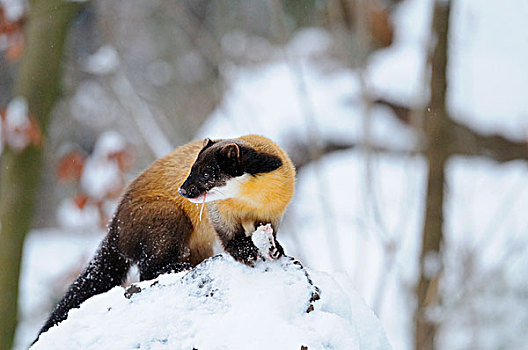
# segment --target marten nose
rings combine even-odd
[[[200,192],[196,186],[192,185],[189,185],[186,190],[182,187],[179,188],[178,191],[179,194],[187,198],[194,198],[199,196]]]

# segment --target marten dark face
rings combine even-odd
[[[200,203],[236,197],[241,186],[255,175],[275,170],[282,165],[281,159],[275,155],[259,152],[239,141],[233,140],[223,140],[215,142],[207,138],[204,141],[204,145],[192,167],[189,175],[178,191],[180,195],[195,203]]]

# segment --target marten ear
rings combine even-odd
[[[210,139],[209,138],[205,138],[203,142],[203,149],[204,149],[211,146],[214,142]]]
[[[223,171],[224,171],[232,176],[239,176],[243,173],[240,167],[240,147],[235,143],[231,143],[221,147],[219,150],[217,159]]]
[[[238,161],[240,157],[240,150],[239,146],[235,143],[231,143],[222,147],[220,151],[221,154],[228,159],[234,162]]]

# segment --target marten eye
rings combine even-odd
[[[206,171],[202,174],[202,177],[205,179],[203,180],[208,180],[210,178],[210,174]]]

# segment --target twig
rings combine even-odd
[[[113,92],[122,106],[129,111],[130,115],[136,124],[138,130],[155,157],[158,158],[171,152],[174,148],[172,144],[158,125],[149,107],[136,93],[130,82],[124,73],[119,69],[109,82]]]
[[[318,159],[322,148],[316,121],[315,117],[313,113],[314,108],[309,95],[302,68],[298,61],[291,58],[285,48],[284,53],[287,62],[293,74],[299,94],[299,104],[302,110],[302,114],[306,121],[305,125],[307,133],[307,149],[310,159]],[[314,167],[315,176],[317,183],[319,197],[319,201],[325,221],[325,226],[326,230],[325,235],[330,252],[330,257],[331,263],[334,269],[338,270],[342,262],[339,246],[335,237],[338,233],[335,220],[335,212],[332,206],[326,195],[322,193],[322,190],[328,188],[328,181],[321,164],[317,163]],[[288,32],[284,18],[286,15],[280,1],[276,0],[270,0],[270,5],[277,18],[284,38]]]

